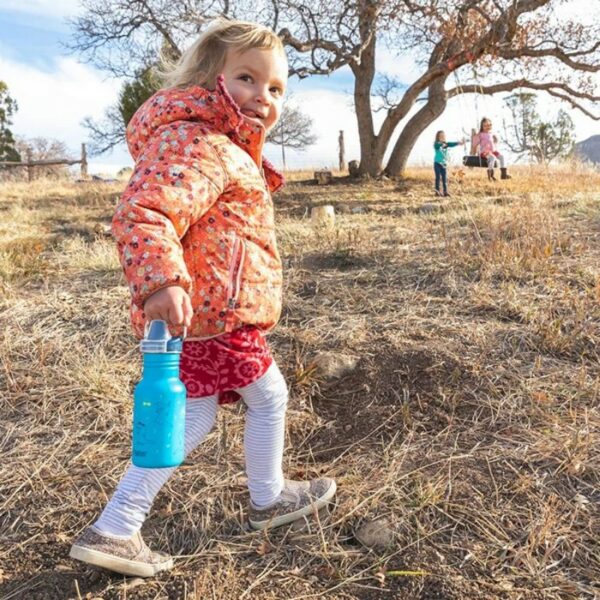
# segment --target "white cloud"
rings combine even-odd
[[[51,2],[47,0],[0,0],[0,10],[11,12],[24,13],[39,16],[47,16],[55,18],[60,18],[74,16],[79,10],[80,0],[52,0]]]
[[[31,65],[0,58],[0,72],[19,108],[13,119],[12,131],[16,135],[27,137],[34,137],[38,136],[58,139],[66,143],[73,154],[78,154],[81,143],[86,141],[87,132],[81,123],[86,116],[101,119],[107,107],[114,103],[121,85],[121,81],[104,79],[99,73],[88,66],[78,63],[74,58],[57,58],[52,72],[38,69]],[[129,164],[129,160],[125,150],[118,150],[113,156],[91,159],[91,170],[112,170],[116,163]]]
[[[56,138],[65,142],[75,156],[79,151],[80,143],[87,139],[87,131],[80,125],[84,117],[102,118],[106,108],[114,103],[121,85],[120,81],[103,79],[97,71],[70,58],[56,58],[52,72],[0,57],[0,71],[19,107],[12,128],[15,134],[27,137],[39,136]],[[350,94],[326,88],[302,90],[302,85],[295,86],[294,102],[307,114],[313,118],[313,130],[318,136],[317,143],[305,152],[286,151],[289,168],[335,167],[338,160],[338,137],[340,129],[345,131],[346,160],[358,159],[360,154],[357,124]],[[432,157],[432,144],[436,129],[445,129],[449,139],[459,139],[475,127],[482,116],[489,116],[494,120],[496,132],[503,136],[502,119],[508,116],[500,97],[495,98],[476,95],[468,95],[450,101],[447,110],[420,136],[410,157],[410,163],[430,164]],[[111,155],[93,158],[91,162],[91,172],[115,173],[120,167],[132,164],[126,149],[122,146]],[[578,138],[583,139],[600,131],[600,125],[574,111],[570,112],[576,124]],[[538,103],[541,115],[551,118],[561,105],[540,93]],[[281,153],[279,147],[267,146],[266,155],[277,164],[281,166]],[[451,152],[455,163],[459,161],[463,150],[459,148]],[[377,113],[376,118],[378,128],[384,113]]]
[[[384,73],[390,76],[395,77],[405,84],[410,84],[416,80],[423,72],[423,67],[417,64],[414,58],[406,55],[402,55],[398,56],[387,48],[382,46],[377,48],[376,64],[378,73]]]

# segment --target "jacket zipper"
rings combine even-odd
[[[228,292],[227,307],[228,311],[227,320],[229,322],[233,319],[233,315],[239,295],[241,286],[242,267],[245,255],[245,246],[242,240],[238,236],[234,234],[234,238],[231,263],[230,264],[229,273]]]

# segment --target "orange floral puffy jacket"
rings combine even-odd
[[[188,338],[210,338],[250,323],[265,331],[277,324],[281,309],[282,270],[275,239],[273,206],[270,193],[283,186],[283,178],[262,156],[265,133],[264,127],[247,122],[227,92],[221,76],[214,92],[198,87],[161,90],[144,103],[133,117],[127,129],[128,146],[137,165],[113,216],[112,231],[117,242],[120,259],[132,294],[131,315],[135,335],[143,336],[145,316],[142,305],[151,294],[169,285],[179,285],[190,294],[194,313]]]

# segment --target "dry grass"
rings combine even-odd
[[[0,468],[0,597],[7,599],[311,598],[352,599],[591,599],[600,597],[599,365],[600,175],[580,169],[546,172],[522,167],[513,181],[488,185],[481,172],[460,173],[451,183],[452,198],[432,199],[430,171],[414,170],[406,182],[336,182],[329,186],[308,186],[298,176],[278,198],[280,244],[286,268],[285,310],[271,343],[291,388],[285,468],[291,478],[328,474],[338,478],[339,492],[336,512],[303,531],[246,532],[241,407],[222,409],[217,428],[161,492],[144,530],[150,544],[178,555],[175,570],[150,581],[130,581],[74,563],[66,557],[73,537],[98,515],[126,466],[129,450],[131,388],[139,373],[139,357],[127,324],[127,292],[111,241],[102,235],[120,187],[38,183],[0,186],[0,289],[1,359]],[[353,531],[366,519],[386,516],[394,526],[394,545],[384,552],[367,551],[356,542]],[[315,356],[326,350],[360,356],[356,372],[341,380],[325,383],[310,366]],[[334,230],[314,230],[307,217],[311,204],[336,203],[339,215]]]

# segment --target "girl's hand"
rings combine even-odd
[[[179,286],[173,285],[161,289],[151,295],[144,304],[144,312],[147,320],[164,320],[169,325],[177,326],[182,325],[190,327],[193,314],[192,304],[189,296],[185,290]]]
[[[493,141],[494,143],[498,143],[498,139],[496,135],[493,135]]]

